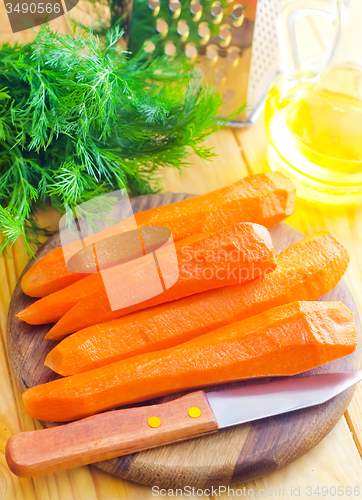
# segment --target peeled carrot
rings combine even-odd
[[[162,303],[174,300],[208,290],[251,280],[274,270],[276,266],[273,248],[269,233],[263,226],[249,223],[240,223],[213,233],[189,237],[176,243],[176,251],[178,259],[179,277],[175,284],[154,297],[117,310],[112,310],[109,298],[111,292],[109,288],[102,287],[81,300],[61,318],[47,334],[46,338],[56,339],[80,329],[136,311]],[[142,290],[147,289],[149,280],[143,266],[139,266],[130,272],[115,278],[113,293],[119,301],[128,298],[134,283],[139,283]],[[172,263],[172,255],[167,255],[162,261],[165,271],[162,276],[167,276]],[[113,267],[110,272],[115,273]]]
[[[67,268],[65,264],[62,248],[58,247],[42,258],[37,261],[35,261],[31,268],[26,272],[21,281],[21,287],[24,293],[33,297],[41,297],[55,292],[74,283],[88,275],[88,274],[71,272]]]
[[[271,172],[248,176],[231,185],[201,196],[160,207],[155,208],[136,214],[137,225],[149,225],[164,226],[170,229],[176,241],[187,236],[197,233],[212,232],[226,226],[232,225],[238,222],[251,222],[270,227],[278,223],[293,213],[295,201],[295,187],[289,179],[278,172]]]
[[[254,266],[258,272],[275,266],[272,245],[269,234],[265,228],[256,224],[240,223],[217,232],[190,236],[176,243],[176,252],[180,268],[180,278],[176,284],[162,294],[161,301],[170,300],[182,293],[190,295],[188,291],[191,286],[191,294],[202,290],[235,282],[236,274],[230,274],[229,278],[221,276],[220,269],[216,277],[216,269],[228,266],[236,268],[247,267],[249,280],[257,275],[251,273],[252,268],[248,269],[249,264]],[[103,292],[109,305],[101,274],[95,273],[57,292],[42,298],[24,310],[17,313],[16,317],[31,324],[43,324],[57,321],[82,299]],[[214,273],[215,279],[199,279],[195,274],[193,280],[190,279],[195,272],[199,272],[201,278],[203,278],[203,271],[207,269],[208,273]],[[208,252],[211,258],[201,263],[199,261],[204,251]],[[132,265],[130,279],[134,279],[136,264],[141,261],[137,261]],[[225,259],[221,262],[217,260],[212,262],[214,252]],[[236,251],[239,262],[227,262],[233,255]],[[118,286],[125,291],[126,278],[122,276],[123,282]],[[143,268],[139,263],[137,268],[141,272]],[[146,274],[142,282],[146,283],[148,278]],[[155,301],[160,304],[160,297]],[[100,307],[103,308],[103,303],[99,302]],[[124,313],[118,312],[117,316]],[[192,254],[196,260],[192,259]]]
[[[233,184],[210,193],[190,199],[138,213],[135,217],[138,226],[145,225],[155,225],[167,227],[171,230],[174,242],[193,234],[217,231],[224,227],[240,222],[252,222],[271,227],[287,217],[294,211],[295,196],[295,188],[290,180],[278,172],[271,172],[248,176]],[[41,297],[54,292],[84,277],[78,273],[73,273],[67,269],[61,249],[56,249],[41,259],[29,269],[22,279],[21,284],[24,293],[36,297]]]
[[[65,338],[49,353],[44,364],[61,375],[71,375],[90,370],[143,353],[161,350],[178,345],[222,326],[253,316],[273,307],[298,300],[315,300],[329,291],[339,282],[347,267],[349,259],[346,249],[332,233],[319,233],[311,237],[306,238],[279,254],[276,258],[277,266],[276,270],[257,280],[242,284],[212,290],[140,311],[115,320],[88,327]]]
[[[30,324],[35,325],[53,323],[59,320],[75,305],[82,299],[95,292],[100,291],[104,286],[101,274],[102,273],[98,272],[93,274],[87,275],[82,279],[70,285],[42,298],[16,314],[17,318]],[[195,235],[184,240],[179,244],[181,253],[182,251],[181,246],[190,244],[190,239],[195,240],[207,235]]]
[[[42,298],[16,314],[17,318],[30,324],[36,325],[56,322],[84,297],[88,295],[90,290],[99,290],[103,285],[102,277],[100,273],[95,273],[89,275],[82,279],[68,286]]]
[[[357,342],[357,334],[353,321],[353,315],[341,302],[296,302],[274,308],[240,322],[225,326],[175,347],[129,358],[97,369],[63,378],[28,389],[23,395],[25,409],[30,417],[50,421],[67,421],[85,417],[118,406],[126,405],[185,390],[232,381],[260,377],[297,374],[354,352]]]

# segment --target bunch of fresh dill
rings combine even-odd
[[[171,64],[166,57],[148,57],[143,51],[131,57],[118,44],[123,32],[118,28],[109,31],[103,41],[88,29],[73,29],[70,34],[58,34],[45,25],[39,32],[34,42],[22,45],[3,44],[0,55],[0,224],[2,249],[22,234],[29,250],[29,242],[37,242],[37,230],[33,214],[34,204],[50,199],[52,205],[62,212],[98,195],[126,187],[131,194],[149,193],[158,190],[157,171],[160,167],[181,167],[187,164],[185,159],[190,148],[202,158],[209,158],[213,153],[199,143],[220,125],[216,117],[222,101],[211,89],[200,82],[184,63],[175,61]]]

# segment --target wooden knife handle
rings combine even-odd
[[[9,439],[6,446],[5,455],[10,471],[21,477],[30,477],[88,464],[188,439],[217,431],[218,425],[204,392],[198,391],[163,404],[106,412],[77,421],[51,428],[35,431],[18,433]]]

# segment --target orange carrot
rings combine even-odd
[[[145,225],[154,225],[167,227],[171,230],[174,242],[193,234],[217,231],[224,227],[240,222],[252,222],[271,227],[287,217],[294,211],[295,195],[295,189],[290,180],[277,172],[248,176],[233,184],[210,193],[190,199],[138,213],[135,217],[138,226]],[[37,265],[33,265],[24,276],[21,283],[23,291],[30,296],[39,297],[52,293],[82,278],[78,273],[73,273],[67,269],[62,251],[58,248],[38,261]],[[107,230],[97,236],[107,236]],[[122,229],[122,223],[118,227]]]
[[[21,287],[24,293],[33,297],[41,297],[55,292],[74,283],[88,275],[84,273],[77,273],[69,271],[66,266],[63,254],[62,248],[58,247],[42,258],[37,261],[35,261],[31,268],[26,272],[21,281]]]
[[[92,293],[81,300],[61,318],[47,334],[46,338],[56,339],[85,327],[115,318],[142,309],[212,289],[247,281],[262,276],[266,273],[274,270],[276,266],[273,248],[269,233],[263,226],[249,223],[240,223],[214,233],[189,237],[176,243],[176,251],[178,259],[179,277],[176,283],[162,293],[151,298],[120,309],[112,310],[109,297],[116,297],[118,303],[128,298],[133,289],[135,283],[142,291],[147,289],[150,283],[147,273],[147,266],[141,265],[118,278],[113,268],[109,271],[116,276],[112,290],[104,287]],[[173,254],[166,254],[162,262],[164,277],[172,273]]]
[[[85,417],[118,406],[130,404],[185,390],[249,378],[297,374],[354,352],[357,342],[357,334],[353,321],[353,315],[341,302],[295,302],[274,308],[240,322],[225,326],[175,347],[129,358],[97,369],[63,378],[28,389],[23,395],[24,408],[30,417],[50,421],[67,421]]]
[[[95,292],[100,291],[104,286],[101,274],[102,273],[98,272],[93,274],[87,275],[82,279],[70,285],[42,298],[16,314],[17,318],[30,324],[36,325],[56,322],[62,318],[67,312],[83,298]],[[186,245],[207,235],[195,235],[182,240],[182,245]]]
[[[290,180],[278,172],[271,172],[248,176],[231,185],[201,196],[160,207],[155,208],[136,214],[137,225],[149,225],[164,226],[170,229],[175,241],[193,234],[207,232],[213,232],[223,227],[232,225],[238,222],[251,222],[271,227],[293,213],[295,201],[295,188]]]
[[[269,234],[264,227],[247,223],[241,223],[218,232],[190,236],[176,243],[176,252],[180,269],[180,278],[177,283],[159,297],[146,302],[151,305],[212,288],[234,283],[238,275],[243,282],[243,274],[248,279],[252,279],[265,271],[270,271],[275,268],[274,253]],[[16,317],[30,324],[43,324],[58,321],[80,301],[95,296],[101,310],[107,312],[110,307],[108,302],[109,290],[105,290],[101,273],[95,273],[61,290],[36,301],[32,305],[16,314]],[[137,268],[142,279],[143,287],[149,282],[147,265],[143,266],[135,261],[130,268],[132,272],[126,271],[124,277],[122,273],[122,286],[119,285],[119,280],[117,276],[117,288],[121,288],[121,292],[130,293],[125,281],[127,275],[130,283],[134,283],[135,272]],[[111,311],[116,317],[144,307],[141,305],[127,308],[117,312]],[[206,260],[201,264],[200,259],[205,249]],[[213,255],[223,257],[223,261],[217,260],[213,261]],[[221,276],[222,267],[226,267],[225,276]],[[232,262],[235,251],[238,262]],[[207,277],[209,273],[213,273],[214,279]],[[46,338],[52,338],[52,329]],[[104,298],[103,302],[98,300],[100,296]],[[172,259],[172,254],[164,256]],[[242,272],[235,274],[236,268]]]
[[[284,251],[276,257],[277,266],[276,270],[257,280],[242,284],[215,289],[133,313],[118,319],[86,328],[65,338],[48,355],[44,364],[61,375],[70,375],[90,370],[143,353],[161,350],[175,346],[220,327],[260,313],[273,307],[298,300],[315,300],[329,291],[339,282],[347,267],[349,259],[346,250],[332,233],[320,233],[305,239]]]
[[[103,286],[103,281],[100,273],[95,273],[89,275],[82,279],[68,286],[42,298],[16,314],[17,318],[30,324],[35,325],[57,322],[60,319],[75,305],[84,297],[88,295],[90,290],[100,290]]]

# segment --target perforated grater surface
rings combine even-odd
[[[157,51],[172,57],[179,51],[183,51],[187,57],[194,61],[198,69],[223,97],[222,115],[227,116],[246,102],[248,108],[233,121],[233,125],[244,126],[254,122],[262,108],[265,92],[278,70],[279,58],[276,29],[276,19],[279,8],[283,0],[245,0],[241,2],[233,0],[212,1],[208,0],[134,0],[129,2],[129,47],[133,53],[140,48],[149,52]],[[155,46],[151,40],[156,33],[162,36]]]

